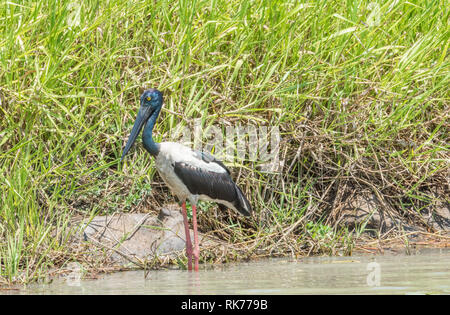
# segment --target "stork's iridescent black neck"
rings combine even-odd
[[[140,100],[141,105],[134,125],[127,143],[123,152],[121,160],[122,160],[134,143],[140,131],[145,123],[145,127],[142,135],[144,147],[152,156],[157,156],[160,149],[159,143],[154,142],[152,135],[153,129],[162,106],[163,102],[163,96],[161,92],[155,89],[149,89],[142,94]]]

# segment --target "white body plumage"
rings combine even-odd
[[[158,172],[166,184],[171,190],[182,202],[188,200],[193,204],[197,204],[198,200],[213,201],[221,204],[227,207],[245,214],[250,213],[251,209],[247,201],[240,190],[231,179],[229,172],[221,162],[215,159],[212,155],[193,150],[181,144],[172,142],[162,142],[159,147],[159,151],[156,157],[155,166]],[[231,187],[236,190],[235,196],[229,193]],[[225,191],[222,198],[220,193],[214,190],[220,190]]]

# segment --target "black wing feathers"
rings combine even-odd
[[[247,200],[237,185],[233,181],[228,173],[219,173],[202,169],[183,162],[176,162],[174,165],[174,169],[175,173],[187,187],[192,194],[201,195],[206,195],[212,199],[228,201],[230,203],[240,212],[244,215],[250,215],[251,208]],[[219,160],[214,160],[219,162],[223,165]]]

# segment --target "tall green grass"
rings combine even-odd
[[[449,7],[446,1],[224,1],[220,0],[172,1],[13,1],[0,2],[0,278],[6,281],[30,281],[39,277],[49,268],[63,263],[72,256],[66,237],[71,216],[144,209],[150,202],[150,194],[162,202],[168,198],[157,184],[151,185],[154,173],[150,157],[139,145],[123,167],[118,166],[118,159],[137,112],[140,88],[156,87],[164,91],[165,106],[156,128],[157,140],[168,139],[176,127],[191,126],[193,118],[201,118],[203,125],[234,123],[279,126],[283,140],[280,155],[286,164],[281,175],[258,172],[255,163],[245,161],[235,165],[241,183],[255,208],[261,229],[269,233],[295,223],[305,215],[307,220],[324,219],[336,206],[332,198],[354,189],[372,189],[400,211],[402,205],[413,206],[420,214],[421,205],[431,201],[429,192],[432,187],[448,192],[449,44]]]

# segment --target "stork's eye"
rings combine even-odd
[[[149,101],[152,99],[151,96],[149,96],[146,98],[148,102]]]

